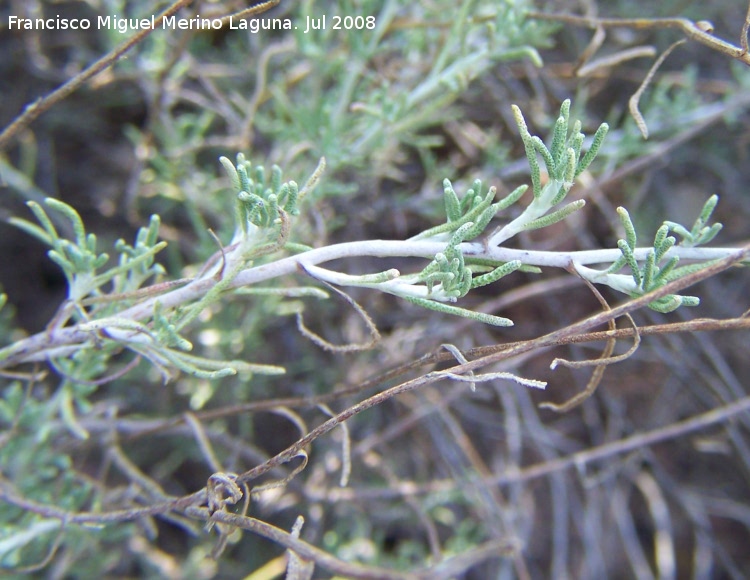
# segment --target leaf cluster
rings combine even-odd
[[[280,227],[282,211],[294,216],[299,215],[298,203],[299,189],[295,181],[282,182],[282,169],[274,164],[268,176],[264,167],[260,165],[253,167],[251,162],[241,153],[237,153],[236,165],[224,156],[219,158],[231,180],[233,189],[237,192],[237,217],[239,226],[246,235],[251,226],[263,229]]]
[[[522,268],[523,264],[517,260],[502,263],[483,261],[477,264],[467,263],[460,245],[468,238],[477,235],[483,231],[484,225],[479,230],[473,222],[469,221],[459,226],[453,233],[446,247],[442,252],[438,252],[426,267],[417,274],[400,276],[396,270],[390,277],[367,285],[398,296],[410,302],[431,310],[472,319],[484,323],[496,326],[512,326],[513,322],[507,318],[476,312],[446,303],[453,302],[467,294],[470,290],[490,284]],[[482,182],[475,182],[477,192]],[[491,205],[486,211],[494,212]],[[475,272],[483,272],[477,276]],[[495,193],[491,188],[490,193]]]
[[[608,125],[604,123],[600,125],[593,137],[586,153],[582,155],[585,136],[581,130],[581,122],[577,119],[570,128],[570,100],[565,100],[561,105],[559,115],[551,132],[548,146],[539,136],[531,136],[521,110],[513,104],[513,112],[525,150],[532,184],[533,200],[516,219],[494,232],[490,238],[490,245],[496,246],[522,231],[532,230],[547,227],[562,220],[585,205],[585,200],[576,200],[558,209],[554,209],[562,203],[579,175],[586,170],[597,155],[608,131]],[[546,183],[543,183],[539,157],[543,160],[546,168]]]
[[[501,265],[494,268],[489,272],[475,277],[472,267],[468,266],[459,245],[475,233],[475,224],[467,221],[454,232],[445,250],[435,255],[434,259],[414,278],[414,282],[423,283],[427,288],[429,297],[440,300],[453,302],[458,298],[463,297],[472,289],[492,283],[520,268],[522,263],[516,260]]]
[[[493,217],[499,212],[516,203],[526,190],[528,186],[524,185],[518,187],[500,201],[492,203],[496,195],[496,188],[492,185],[483,196],[482,192],[482,181],[478,179],[473,182],[472,186],[460,200],[450,180],[446,178],[443,182],[445,211],[447,218],[446,223],[431,228],[411,238],[412,240],[429,239],[441,239],[445,236],[462,229],[462,240],[471,240],[482,234]],[[470,228],[463,227],[468,223],[472,223]]]
[[[26,203],[42,226],[37,225],[20,218],[11,218],[10,222],[53,248],[47,254],[62,270],[68,282],[68,299],[75,304],[91,295],[97,296],[106,293],[100,288],[111,281],[114,293],[136,291],[148,278],[157,278],[164,273],[163,267],[154,262],[155,255],[167,246],[166,242],[157,240],[160,221],[158,216],[152,216],[148,226],[139,229],[134,245],[129,245],[123,240],[117,240],[115,250],[120,253],[119,263],[101,273],[96,272],[109,262],[109,254],[96,252],[97,240],[95,233],[86,233],[83,221],[78,213],[72,206],[53,198],[47,198],[44,204],[69,220],[73,227],[74,239],[68,239],[60,236],[52,221],[41,205],[33,201]]]
[[[616,209],[626,235],[624,239],[618,240],[617,245],[623,255],[606,270],[609,275],[615,273],[627,265],[631,272],[634,286],[629,295],[636,297],[657,289],[697,268],[705,266],[705,263],[682,268],[676,268],[680,257],[673,256],[665,260],[666,255],[677,243],[676,238],[667,234],[674,232],[681,236],[683,240],[678,244],[687,247],[694,247],[710,242],[722,228],[722,224],[707,225],[718,201],[718,196],[714,195],[707,200],[690,230],[681,225],[671,221],[665,221],[656,232],[652,248],[647,253],[642,266],[635,257],[637,242],[636,230],[626,209],[620,206]],[[697,306],[701,302],[697,297],[670,294],[650,303],[649,308],[664,313],[673,311],[681,306]]]

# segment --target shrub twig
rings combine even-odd
[[[750,24],[750,7],[749,7],[740,41],[740,48],[713,35],[713,26],[705,21],[694,22],[685,18],[595,18],[563,14],[552,14],[532,11],[528,13],[528,18],[556,21],[594,29],[601,28],[624,28],[647,29],[679,28],[688,39],[697,42],[750,66],[750,54],[747,49],[747,31]]]

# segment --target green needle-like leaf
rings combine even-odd
[[[541,177],[539,165],[536,156],[536,150],[521,110],[516,105],[512,105],[512,109],[514,117],[518,126],[520,135],[525,147],[526,154],[530,169],[531,175],[532,187],[535,197],[539,196],[542,190],[541,183]]]
[[[553,129],[552,140],[550,148],[550,152],[553,159],[558,160],[561,156],[565,148],[569,121],[570,100],[566,99],[561,106],[560,116],[558,117]]]
[[[44,200],[46,205],[64,215],[69,219],[73,227],[77,245],[83,247],[86,243],[86,235],[83,222],[77,211],[69,205],[63,202],[53,198],[48,198]]]
[[[535,150],[541,155],[546,165],[548,174],[554,177],[557,172],[557,167],[556,160],[541,139],[537,136],[532,136],[531,141]]]
[[[471,288],[477,288],[490,284],[509,274],[518,270],[522,267],[522,263],[518,260],[513,260],[502,265],[496,268],[489,273],[478,276],[473,277]]]
[[[521,185],[515,189],[509,194],[497,203],[498,211],[506,209],[517,202],[528,189],[528,185]]]
[[[617,243],[618,247],[621,251],[625,260],[625,263],[630,267],[633,278],[637,286],[641,285],[642,278],[640,273],[640,269],[630,246],[626,241],[621,239]]]
[[[616,210],[623,226],[626,236],[625,240],[629,248],[633,249],[636,247],[637,239],[636,231],[628,212],[624,207],[618,207]]]
[[[525,230],[533,230],[549,226],[562,220],[568,216],[584,207],[586,203],[584,199],[580,199],[570,203],[558,210],[552,213],[531,221],[527,223],[524,227]]]
[[[477,312],[435,301],[407,296],[403,296],[404,299],[421,307],[448,314],[456,315],[494,326],[505,327],[513,326],[513,322],[509,319],[492,315]]]
[[[577,177],[584,171],[585,171],[597,155],[605,138],[609,128],[608,124],[604,123],[597,129],[593,139],[592,144],[580,162],[579,162],[575,172],[575,177]]]
[[[444,201],[448,222],[453,222],[458,221],[461,217],[462,212],[461,203],[449,179],[445,179],[443,183],[444,185]]]

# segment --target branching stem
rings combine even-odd
[[[537,12],[529,12],[528,17],[537,19],[552,20],[594,29],[603,28],[625,28],[646,29],[679,28],[686,37],[742,62],[750,67],[750,54],[747,50],[747,30],[750,19],[750,9],[743,28],[743,38],[741,38],[741,47],[736,46],[717,37],[712,34],[712,29],[706,25],[705,21],[695,22],[685,18],[636,18],[632,19],[622,18],[591,18],[565,14],[548,14]]]
[[[431,258],[446,248],[444,242],[372,240],[331,245],[244,270],[234,277],[227,290],[251,285],[297,272],[300,266],[308,266],[345,258],[370,257],[414,257]],[[49,357],[64,356],[97,339],[95,334],[79,325],[56,329],[54,333],[43,332],[17,342],[0,351],[0,369],[12,367],[22,363],[45,360]],[[579,265],[612,263],[621,255],[619,250],[614,249],[573,252],[558,252],[523,250],[498,247],[487,249],[480,243],[464,243],[459,247],[465,256],[507,262],[518,260],[527,265],[566,268],[572,263]],[[112,319],[122,320],[142,321],[152,317],[157,300],[165,311],[200,299],[214,288],[218,282],[211,276],[206,276],[162,295],[145,300],[115,315]],[[738,252],[737,248],[690,248],[674,247],[665,256],[665,260],[677,255],[682,260],[711,260],[725,258]],[[651,248],[636,248],[633,252],[637,260],[645,260]],[[97,320],[97,328],[107,328],[110,318]]]

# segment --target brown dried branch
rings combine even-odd
[[[0,134],[0,152],[4,149],[19,132],[42,114],[77,90],[85,83],[114,64],[129,51],[153,32],[153,28],[144,28],[106,55],[101,58],[48,95],[28,105],[23,112],[8,126]],[[227,24],[231,18],[241,19],[264,12],[277,5],[281,0],[268,0],[259,4],[222,18],[222,23]],[[192,2],[192,0],[177,0],[155,18],[155,27],[160,26],[164,20]]]
[[[540,408],[544,408],[559,412],[566,412],[580,405],[593,395],[599,385],[608,365],[625,360],[634,354],[640,343],[640,336],[638,328],[630,314],[625,314],[634,331],[634,344],[624,355],[612,356],[617,340],[613,338],[608,339],[604,350],[598,360],[582,361],[569,361],[559,358],[554,359],[549,367],[554,370],[558,364],[572,368],[580,368],[586,366],[596,366],[584,390],[562,404],[547,402],[540,404]],[[584,281],[600,303],[605,311],[611,311],[610,307],[606,300],[591,282],[584,279]],[[607,322],[610,331],[616,330],[616,322],[612,319]]]
[[[90,79],[111,66],[137,44],[153,32],[152,28],[144,28],[135,34],[115,49],[91,65],[48,95],[27,106],[22,114],[17,117],[13,122],[0,133],[0,152],[6,147],[19,131],[27,126],[42,114],[74,92]],[[188,5],[193,0],[178,0],[156,17],[155,23],[158,27],[165,19],[174,14],[183,7]]]
[[[507,557],[513,555],[518,549],[516,542],[504,540],[495,540],[446,560],[435,566],[418,572],[401,572],[375,567],[368,567],[345,562],[281,529],[257,519],[218,510],[211,515],[206,508],[190,507],[185,510],[187,515],[202,520],[211,519],[220,523],[253,532],[293,551],[300,557],[342,577],[373,580],[447,579],[464,573],[470,568],[493,557]]]
[[[301,311],[297,312],[296,316],[298,329],[301,334],[323,349],[333,352],[347,353],[368,350],[374,347],[380,341],[381,336],[373,320],[361,306],[352,298],[347,294],[334,286],[312,274],[301,262],[299,266],[306,274],[325,285],[331,290],[343,298],[355,311],[364,322],[371,339],[364,343],[351,343],[343,345],[336,345],[310,330],[305,324]]]
[[[623,28],[648,29],[679,28],[688,39],[698,42],[710,48],[740,61],[750,67],[750,55],[747,49],[747,29],[750,25],[748,21],[750,14],[750,9],[743,30],[744,41],[740,40],[742,46],[738,47],[717,37],[712,34],[713,28],[707,21],[694,22],[685,18],[656,18],[646,19],[593,18],[564,14],[547,14],[539,12],[530,12],[526,15],[530,18],[557,21],[594,29],[601,28]]]
[[[750,411],[750,397],[745,397],[725,405],[666,426],[590,448],[583,451],[521,468],[512,468],[506,472],[493,474],[485,484],[504,485],[526,482],[553,474],[571,468],[581,469],[590,463],[645,448],[663,442],[684,437],[689,434],[729,420],[734,417]],[[310,499],[337,502],[358,499],[403,497],[428,493],[447,492],[454,490],[458,485],[454,480],[443,479],[424,484],[412,481],[403,481],[396,486],[365,488],[330,489],[322,493],[310,493]]]
[[[676,48],[687,41],[683,39],[673,43],[663,52],[650,68],[646,76],[637,90],[630,98],[628,103],[629,110],[644,139],[648,139],[649,133],[647,125],[639,109],[639,102],[642,95],[652,80],[656,72],[675,48]]]
[[[195,413],[196,417],[204,421],[260,411],[265,411],[283,406],[293,408],[310,408],[372,389],[422,367],[453,359],[455,356],[441,349],[394,368],[354,386],[315,396],[277,398],[240,404]],[[612,330],[588,332],[562,337],[554,346],[560,346],[621,339],[659,335],[700,332],[710,332],[743,331],[750,330],[750,317],[744,316],[728,319],[715,319],[701,318],[690,321],[646,326],[639,327],[637,331],[633,328],[623,328]],[[128,423],[126,439],[130,441],[172,429],[185,422],[181,415],[161,421],[146,421],[142,428],[137,428],[132,420]],[[508,343],[482,346],[466,349],[463,353],[470,358],[482,357],[521,347],[531,341],[520,341]],[[87,430],[97,429],[97,423],[81,422]]]

